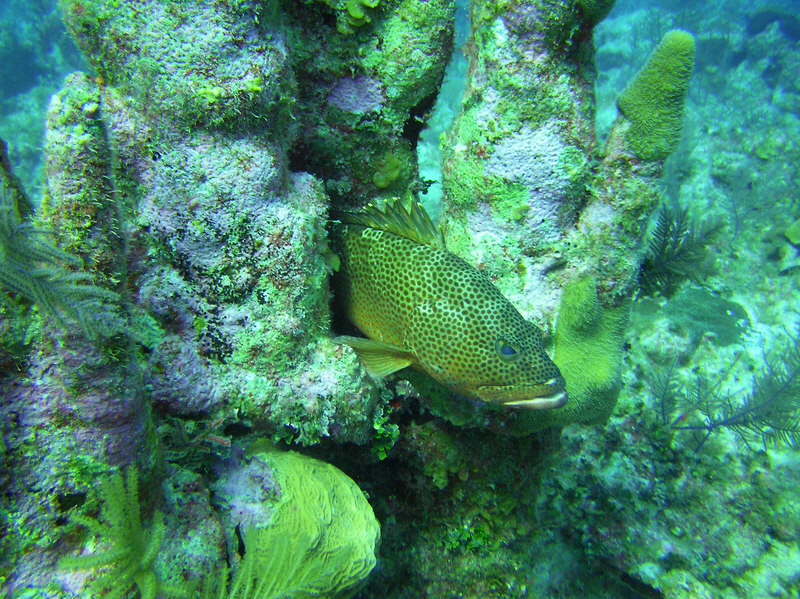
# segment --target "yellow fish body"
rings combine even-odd
[[[358,213],[340,215],[333,232],[334,247],[341,261],[337,298],[344,307],[350,320],[368,339],[340,336],[339,341],[353,347],[368,370],[374,375],[384,376],[408,366],[421,370],[457,393],[489,403],[534,409],[558,408],[567,402],[564,378],[544,350],[541,331],[527,321],[485,276],[446,249],[441,231],[434,225],[421,205],[414,203],[409,210],[396,201],[381,209],[370,206]]]

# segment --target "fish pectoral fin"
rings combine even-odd
[[[333,339],[334,342],[348,345],[354,350],[369,373],[374,376],[381,378],[400,370],[412,364],[415,360],[409,349],[372,339],[347,336],[340,336]]]

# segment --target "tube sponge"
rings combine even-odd
[[[620,389],[620,369],[624,340],[624,333],[628,321],[629,305],[607,309],[600,305],[594,280],[590,277],[583,277],[564,286],[556,325],[554,361],[566,379],[566,387],[569,399],[565,407],[553,411],[558,423],[563,424],[578,422],[601,422],[608,418],[615,405]]]
[[[653,52],[644,67],[622,93],[618,100],[618,108],[631,123],[625,137],[630,148],[640,159],[648,161],[663,160],[674,151],[679,141],[682,125],[682,112],[690,75],[694,64],[695,42],[692,34],[679,30],[673,30],[666,33],[660,43]]]

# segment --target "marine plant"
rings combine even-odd
[[[108,550],[87,554],[65,557],[59,561],[59,567],[67,569],[91,569],[99,567],[111,568],[90,583],[87,588],[94,596],[113,598],[124,598],[133,585],[137,588],[142,599],[154,599],[160,586],[154,570],[154,563],[165,536],[166,529],[163,514],[156,510],[148,527],[143,526],[141,519],[138,492],[138,470],[134,467],[128,467],[125,478],[119,473],[113,473],[101,479],[97,492],[100,503],[100,516],[96,519],[80,514],[72,514],[69,519],[112,546]]]
[[[688,208],[684,208],[675,203],[662,205],[657,216],[655,227],[648,245],[648,251],[639,271],[640,294],[647,296],[659,293],[668,298],[677,291],[682,282],[688,279],[700,282],[713,270],[713,258],[710,249],[722,232],[722,222],[718,220],[706,221],[698,221],[690,217]]]
[[[800,326],[792,334],[787,334],[786,344],[778,354],[767,358],[759,374],[755,376],[749,393],[744,397],[729,389],[728,383],[735,361],[719,379],[712,381],[700,374],[696,374],[695,383],[691,388],[683,388],[678,381],[675,362],[662,370],[650,380],[650,388],[659,405],[662,421],[674,430],[692,431],[700,435],[695,450],[700,451],[712,434],[722,429],[732,430],[744,445],[751,447],[754,440],[759,440],[763,446],[776,443],[795,445],[800,436]]]
[[[206,576],[200,585],[185,582],[167,583],[159,575],[156,564],[166,531],[164,515],[156,509],[148,526],[143,525],[140,513],[138,490],[138,469],[130,467],[124,476],[117,472],[101,479],[97,493],[101,511],[98,519],[78,514],[70,515],[71,522],[85,528],[99,540],[110,545],[107,550],[61,558],[58,567],[66,569],[109,568],[85,587],[91,595],[122,599],[135,585],[141,599],[154,599],[157,594],[169,597],[231,599],[267,599],[291,596],[348,597],[358,589],[375,564],[380,528],[369,504],[355,482],[334,466],[294,452],[276,452],[268,442],[266,451],[256,442],[246,454],[268,462],[280,484],[281,496],[268,523],[251,525],[243,534],[244,554],[234,574],[225,565]]]

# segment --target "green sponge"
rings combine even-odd
[[[679,141],[682,125],[682,111],[690,74],[694,65],[695,43],[692,34],[679,30],[673,30],[666,33],[661,42],[655,49],[644,67],[618,98],[618,108],[630,122],[630,127],[626,134],[626,139],[631,150],[641,159],[649,161],[664,159],[675,150]]]
[[[624,340],[624,333],[628,321],[629,305],[610,309],[601,307],[594,280],[589,276],[572,282],[564,287],[556,325],[554,361],[565,378],[569,399],[565,407],[552,411],[557,424],[580,422],[596,423],[605,421],[613,410],[620,390],[620,369]]]
[[[363,584],[376,562],[376,552],[380,537],[380,527],[366,498],[353,480],[332,465],[291,451],[284,452],[256,449],[249,453],[257,453],[272,467],[281,490],[281,500],[274,509],[272,518],[266,527],[250,529],[245,536],[246,558],[242,566],[243,573],[234,582],[234,590],[250,585],[259,590],[257,594],[242,596],[268,599],[286,597],[316,597],[343,598],[352,596]],[[238,598],[239,594],[232,592],[228,596]]]
[[[628,304],[615,308],[605,308],[600,304],[594,279],[590,277],[584,277],[568,283],[564,286],[560,303],[554,340],[555,348],[553,360],[565,378],[569,401],[562,407],[550,410],[533,410],[520,412],[515,419],[505,424],[504,429],[514,434],[528,434],[552,426],[564,426],[575,423],[602,423],[609,417],[615,406],[620,390],[621,381],[620,374],[622,353],[630,308]]]

